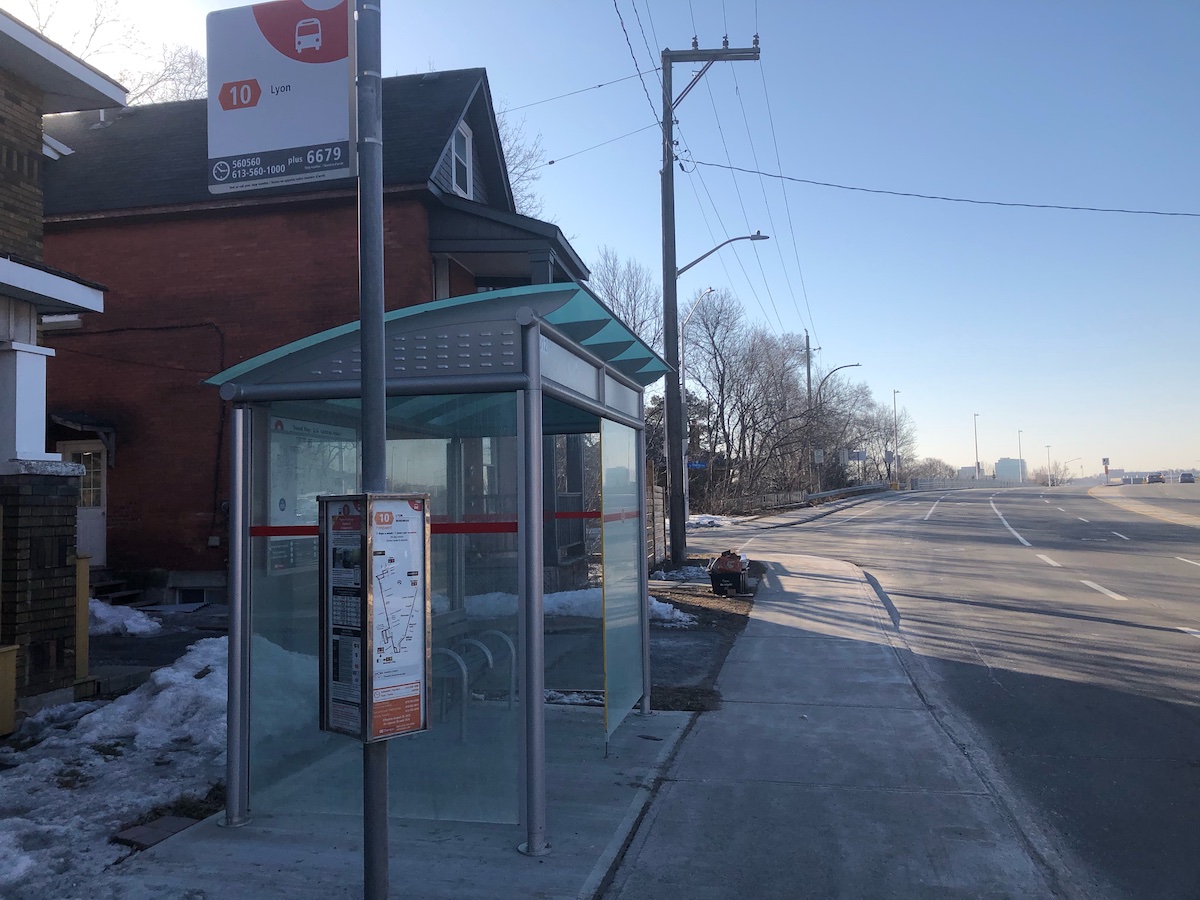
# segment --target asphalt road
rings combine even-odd
[[[1048,856],[1069,896],[1200,898],[1200,485],[1138,485],[1124,487],[986,490],[890,495],[803,525],[756,532],[746,528],[747,554],[768,559],[773,547],[850,560],[868,571],[885,594],[901,633],[947,704],[964,720],[1011,799],[1015,817],[1028,825],[1033,844],[1045,841],[1062,851]]]

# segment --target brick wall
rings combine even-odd
[[[115,465],[108,470],[108,565],[125,572],[154,568],[215,572],[226,567],[227,406],[204,378],[282,344],[358,319],[357,209],[352,199],[176,217],[46,226],[46,262],[108,285],[104,315],[85,315],[81,330],[44,334],[44,341],[58,353],[48,368],[48,400],[51,410],[79,410],[108,421],[116,427]],[[426,302],[434,297],[426,212],[420,201],[388,199],[385,209],[386,307],[390,309]],[[209,547],[209,536],[220,537],[219,547]]]
[[[22,474],[0,476],[0,506],[3,510],[0,539],[3,557],[0,563],[0,645],[17,645],[17,696],[24,697],[72,686],[75,675],[75,530],[80,478],[76,477]]]
[[[10,253],[38,262],[42,257],[42,128],[41,117],[42,95],[36,89],[5,71],[0,60],[0,253]]]

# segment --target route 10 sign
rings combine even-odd
[[[357,173],[355,146],[354,25],[352,0],[274,0],[266,3],[216,11],[207,16],[208,101],[208,183],[210,193],[218,194],[349,177]]]

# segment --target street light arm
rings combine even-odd
[[[860,367],[862,363],[855,363],[853,364],[848,364],[837,367],[829,372],[821,381],[816,392],[817,405],[820,405],[821,391],[824,385],[833,374],[843,369],[854,367]]]
[[[683,332],[694,313],[703,299],[711,293],[715,292],[715,288],[709,287],[698,296],[687,315],[680,326],[680,334],[681,346],[683,339]]]
[[[760,231],[756,231],[753,235],[740,236],[728,239],[714,247],[699,257],[676,270],[676,278],[680,277],[685,272],[714,253],[718,250],[731,243],[742,240],[748,240],[757,241],[770,239],[768,235],[763,235]]]

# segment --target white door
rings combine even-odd
[[[74,442],[61,442],[56,446],[65,461],[80,464],[85,468],[81,480],[77,525],[77,555],[90,555],[89,566],[94,567],[106,565],[106,483],[107,455],[103,445],[98,441],[78,441]]]

